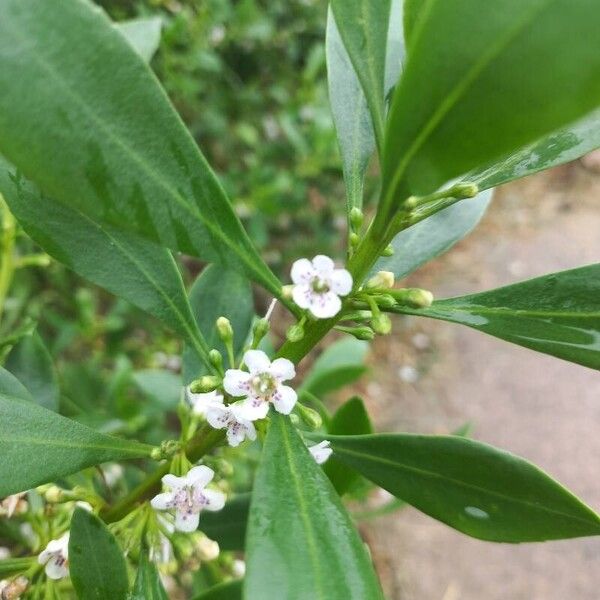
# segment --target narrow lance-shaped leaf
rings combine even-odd
[[[167,594],[163,586],[156,565],[148,558],[146,550],[140,553],[140,560],[136,577],[131,597],[129,600],[168,600]]]
[[[39,0],[1,0],[0,5],[0,145],[0,151],[47,194],[78,209],[86,215],[121,228],[128,228],[161,244],[244,272],[278,296],[281,286],[252,245],[223,190],[148,67],[100,10],[81,0],[56,0],[50,3]]]
[[[404,2],[403,29],[407,47],[411,44],[416,30],[421,26],[420,23],[427,16],[427,11],[433,3],[433,0],[403,0]]]
[[[69,568],[71,579],[79,600],[124,600],[128,599],[129,584],[124,556],[114,536],[97,516],[81,508],[76,508],[71,521],[69,544]],[[151,600],[152,596],[145,596],[145,600]]]
[[[12,373],[1,367],[0,368],[0,394],[20,399],[22,400],[33,401],[33,398],[30,393],[25,387]]]
[[[159,47],[160,42],[162,21],[159,17],[152,17],[148,18],[139,18],[121,22],[115,23],[117,29],[142,58],[145,62],[150,62]]]
[[[214,323],[219,317],[224,316],[230,320],[234,334],[233,346],[235,356],[240,353],[246,342],[251,327],[254,314],[254,305],[251,287],[247,279],[235,271],[225,270],[218,266],[212,265],[204,269],[191,288],[189,298],[198,328],[203,333],[209,348],[215,348],[220,351],[227,361],[225,347],[219,336]],[[204,366],[199,360],[193,349],[186,346],[183,353],[183,382],[187,384],[207,371]]]
[[[589,266],[548,275],[482,293],[436,301],[427,309],[414,310],[398,307],[395,312],[417,314],[442,320],[459,323],[522,346],[596,369],[600,369],[600,263]]]
[[[479,0],[450,0],[429,3],[426,16],[418,22],[419,32],[412,41],[408,61],[395,96],[388,123],[383,165],[385,204],[387,209],[408,196],[431,193],[450,180],[534,141],[583,116],[600,105],[600,41],[597,35],[600,17],[596,0],[499,0],[482,4]]]
[[[391,0],[390,7],[390,13],[387,40],[385,71],[385,98],[386,108],[391,102],[392,95],[401,73],[406,54],[406,48],[402,24],[403,22],[404,0]]]
[[[36,486],[76,472],[84,468],[105,462],[148,457],[152,450],[151,446],[98,433],[94,430],[61,416],[34,403],[0,394],[0,454],[4,458],[0,462],[0,498],[27,490]]]
[[[378,147],[382,148],[385,116],[384,99],[384,87],[386,52],[386,43],[390,10],[390,0],[331,0],[330,4],[338,30],[362,87],[371,115],[375,137]]]
[[[20,382],[24,384],[33,400],[42,406],[53,411],[58,411],[59,403],[59,392],[58,377],[50,354],[43,341],[36,331],[23,337],[11,350],[6,360],[5,366]]]
[[[197,357],[203,357],[207,360],[207,347],[198,329],[190,308],[179,270],[169,251],[156,244],[131,233],[95,220],[78,210],[44,196],[0,156],[0,190],[11,210],[27,234],[49,254],[85,278],[153,315],[178,333],[190,344]]]
[[[317,598],[331,600],[376,600],[383,597],[365,548],[332,486],[309,453],[289,419],[276,413],[272,417],[254,487],[249,522],[247,554],[247,571],[244,588],[245,597],[266,600]]]
[[[535,466],[520,458],[482,443],[454,436],[431,436],[407,434],[382,434],[359,436],[328,436],[336,458],[357,470],[373,482],[425,513],[472,537],[495,542],[530,542],[600,535],[600,517],[567,490]]]

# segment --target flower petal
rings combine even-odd
[[[247,398],[238,410],[238,414],[241,418],[252,421],[265,418],[267,416],[269,409],[269,402],[259,399],[251,398]]]
[[[184,486],[186,482],[184,477],[178,477],[170,473],[163,476],[161,480],[163,484],[169,488],[174,489],[178,489]]]
[[[236,397],[245,396],[249,393],[249,381],[251,377],[249,373],[238,369],[228,369],[225,373],[223,381],[223,386],[226,392],[232,396]]]
[[[290,414],[297,400],[297,394],[291,387],[282,385],[278,387],[277,391],[273,396],[272,401],[276,410],[280,413],[286,415]]]
[[[265,352],[258,350],[248,350],[244,355],[243,360],[251,374],[257,374],[267,372],[271,366],[271,362]]]
[[[292,291],[292,298],[295,304],[301,308],[305,309],[309,307],[311,303],[314,293],[312,289],[309,284],[299,284],[295,285]]]
[[[173,506],[172,502],[173,494],[168,492],[166,493],[161,493],[155,496],[150,502],[152,507],[156,510],[165,510]]]
[[[214,471],[210,468],[204,465],[200,465],[194,467],[187,473],[185,477],[189,485],[202,488],[206,486],[214,477]]]
[[[333,452],[333,451],[330,447],[330,441],[324,440],[318,444],[312,446],[308,448],[315,461],[320,465],[327,461]]]
[[[229,446],[233,447],[237,447],[240,443],[244,441],[245,437],[245,429],[242,427],[229,427],[227,431],[227,438]]]
[[[197,530],[199,522],[199,513],[190,511],[181,511],[177,510],[175,517],[175,527],[177,531],[184,532],[192,532]]]
[[[193,413],[199,415],[206,415],[208,408],[213,404],[223,404],[224,399],[223,396],[214,391],[206,393],[194,393],[190,392],[188,387],[188,400],[192,407]]]
[[[210,489],[204,489],[203,494],[209,503],[205,507],[206,510],[213,511],[219,511],[224,507],[226,498],[225,494],[219,491]]]
[[[343,296],[345,296],[351,292],[353,284],[353,280],[351,275],[346,269],[335,269],[329,278],[330,289],[337,294]]]
[[[67,576],[69,572],[66,560],[60,556],[53,556],[47,563],[45,568],[45,572],[47,576],[51,579],[56,580],[61,579]]]
[[[41,565],[45,564],[48,561],[52,554],[53,553],[47,549],[49,548],[47,548],[41,552],[38,556],[38,563]]]
[[[335,267],[333,260],[329,257],[324,255],[318,255],[313,258],[312,263],[314,268],[320,275],[324,276],[328,276],[331,274]]]
[[[270,373],[280,381],[286,381],[294,378],[296,374],[294,364],[290,360],[283,358],[276,358],[272,363],[270,369]]]
[[[336,315],[341,310],[341,300],[334,292],[328,292],[323,294],[315,294],[315,295],[309,309],[314,316],[321,319],[330,318]]]
[[[206,414],[206,418],[208,422],[213,428],[217,429],[221,429],[228,426],[230,419],[230,411],[229,407],[217,405],[213,405],[207,410]]]
[[[314,276],[314,269],[312,263],[308,259],[302,258],[294,262],[291,269],[291,279],[294,284],[308,284]]]

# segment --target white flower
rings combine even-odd
[[[324,440],[319,443],[308,448],[309,451],[317,463],[320,465],[326,462],[334,451],[330,447],[330,443],[328,440]]]
[[[49,542],[45,549],[38,555],[38,563],[45,566],[45,573],[49,578],[57,580],[67,576],[69,572],[68,565],[68,554],[69,534],[68,532],[60,538]]]
[[[170,491],[159,494],[152,499],[151,504],[155,510],[175,510],[175,527],[178,531],[189,532],[197,530],[201,510],[217,511],[223,508],[225,501],[225,496],[222,492],[206,489],[206,485],[214,478],[214,471],[205,465],[193,467],[184,477],[178,477],[172,474],[165,475],[162,479],[163,484],[168,487]]]
[[[232,569],[232,573],[234,577],[239,578],[243,578],[246,572],[246,564],[243,560],[237,559],[233,561]]]
[[[223,395],[218,394],[216,390],[206,393],[192,393],[189,387],[187,389],[187,394],[188,400],[192,407],[192,411],[194,414],[206,417],[208,409],[215,403],[219,404],[223,404]]]
[[[256,431],[253,422],[244,417],[244,407],[242,402],[237,402],[230,405],[224,405],[222,396],[219,396],[221,402],[213,401],[206,411],[206,417],[209,424],[216,429],[227,428],[227,439],[230,446],[236,447],[247,438],[254,440],[256,439]]]
[[[225,374],[223,385],[226,392],[235,397],[246,397],[238,411],[238,416],[251,421],[266,417],[269,409],[269,402],[273,403],[276,410],[285,415],[290,414],[297,400],[297,393],[290,387],[281,383],[295,377],[295,369],[292,362],[284,358],[278,358],[271,362],[265,353],[259,350],[248,350],[243,357],[249,372],[236,369],[228,369]]]
[[[351,274],[346,269],[336,269],[333,262],[328,256],[318,255],[313,258],[312,262],[305,258],[297,260],[293,265],[291,271],[291,278],[294,284],[293,293],[293,300],[300,308],[307,309],[317,318],[329,318],[334,316],[340,311],[342,304],[339,296],[345,296],[351,292],[353,283]]]

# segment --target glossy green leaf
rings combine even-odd
[[[9,164],[0,157],[0,190],[11,210],[27,234],[49,254],[82,276],[153,315],[182,336],[191,344],[197,356],[207,356],[207,348],[194,320],[178,268],[169,251],[132,233],[96,221],[82,212],[44,196]]]
[[[250,513],[247,550],[247,571],[244,590],[246,598],[266,600],[302,600],[306,599],[349,600],[375,600],[383,598],[369,558],[363,544],[333,488],[310,454],[288,418],[275,413],[272,417],[254,487]]]
[[[244,272],[275,294],[280,294],[280,284],[262,260],[243,229],[223,190],[148,67],[101,11],[82,0],[59,0],[49,3],[38,0],[0,0],[0,87],[5,91],[0,98],[0,151],[47,194],[97,220],[134,231],[164,245]]]
[[[1,367],[0,368],[0,394],[20,399],[22,400],[33,401],[33,398],[30,393],[26,388],[12,373]]]
[[[210,538],[218,542],[221,550],[230,551],[244,551],[246,532],[250,505],[251,493],[245,493],[228,498],[224,508],[220,511],[214,512],[205,511],[202,516],[199,528],[204,533]]]
[[[39,485],[76,472],[84,468],[106,462],[147,457],[152,450],[151,446],[98,433],[94,430],[61,416],[34,403],[0,394],[0,453],[3,458],[0,462],[0,497],[24,491]]]
[[[138,565],[137,575],[135,581],[132,594],[129,600],[168,600],[168,596],[163,586],[157,569],[154,563],[149,560],[146,552],[142,551],[140,555],[140,561]]]
[[[234,333],[234,350],[237,357],[247,340],[251,327],[254,314],[254,305],[251,287],[247,279],[238,273],[213,265],[204,269],[190,290],[189,299],[199,330],[203,333],[209,348],[215,348],[222,352],[226,364],[227,359],[224,345],[218,335],[214,322],[221,316],[225,316],[230,320]],[[186,347],[183,354],[183,366],[184,382],[187,384],[207,371],[192,350]]]
[[[569,126],[544,137],[529,145],[508,155],[486,167],[473,171],[465,176],[464,180],[479,184],[480,189],[488,189],[537,172],[575,160],[600,147],[600,111],[597,110]]]
[[[319,396],[336,390],[359,379],[366,370],[364,362],[369,347],[368,343],[351,338],[346,338],[332,344],[321,354],[304,380],[301,388]]]
[[[364,436],[328,436],[335,455],[340,461],[357,470],[373,482],[425,513],[472,537],[495,542],[529,542],[600,535],[600,517],[563,487],[535,466],[520,458],[482,443],[455,436],[431,436],[407,434],[381,434]]]
[[[117,29],[145,62],[150,62],[159,47],[161,34],[162,22],[159,17],[150,17],[148,18],[139,18],[121,22],[114,24]]]
[[[334,414],[329,424],[328,433],[334,435],[363,435],[373,433],[373,427],[362,399],[358,397],[353,397],[341,406]],[[352,488],[360,476],[356,471],[338,460],[332,455],[324,465],[324,470],[338,493],[342,495]]]
[[[409,46],[412,42],[415,31],[419,25],[419,23],[426,15],[429,5],[433,4],[432,0],[404,0],[403,30],[407,46]]]
[[[24,336],[11,350],[6,359],[5,366],[26,388],[35,402],[50,410],[57,411],[59,406],[59,392],[58,377],[49,352],[40,336],[35,331],[30,335]],[[17,397],[23,397],[20,393]]]
[[[243,583],[240,579],[215,586],[206,592],[194,598],[194,600],[242,600],[242,591]]]
[[[478,0],[450,0],[429,2],[427,16],[419,20],[419,34],[412,40],[410,55],[394,98],[387,129],[383,166],[385,203],[388,208],[412,194],[421,195],[433,192],[450,180],[518,149],[584,116],[600,104],[600,42],[597,35],[600,17],[596,0],[499,0],[483,3]]]
[[[390,0],[331,0],[330,4],[338,30],[362,87],[371,114],[375,136],[378,146],[382,148],[385,116],[384,101],[384,88],[387,35],[390,11]]]
[[[114,536],[97,516],[81,508],[76,508],[71,521],[69,544],[69,567],[71,580],[76,591],[79,600],[124,600],[128,599],[129,584],[124,556]],[[150,600],[150,596],[146,596],[144,600]]]
[[[403,308],[396,312],[416,314],[466,325],[475,329],[528,348],[600,370],[600,263],[589,266],[548,275],[482,293],[435,301],[430,308],[414,311]]]
[[[396,235],[392,242],[394,252],[393,256],[380,258],[373,269],[373,273],[382,270],[393,272],[398,279],[405,277],[422,265],[447,251],[474,229],[485,213],[492,199],[492,191],[488,190],[471,199],[461,201],[419,222]]]

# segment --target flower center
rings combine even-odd
[[[277,382],[273,376],[268,373],[260,373],[253,377],[251,381],[251,387],[253,392],[260,397],[269,397],[277,390]]]
[[[318,277],[316,277],[311,281],[311,285],[313,292],[321,294],[329,292],[330,287],[327,281]]]
[[[178,510],[189,513],[190,514],[194,512],[199,512],[202,507],[206,504],[206,500],[203,494],[199,490],[195,490],[193,486],[185,486],[178,491],[175,497],[175,504]]]

